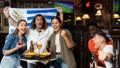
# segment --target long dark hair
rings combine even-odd
[[[19,30],[17,27],[12,34],[18,34]],[[26,20],[21,19],[21,20],[18,21],[17,26],[23,21],[26,22],[27,25],[27,23]]]
[[[105,38],[107,44],[110,40],[102,30],[98,30],[95,34],[97,34]]]
[[[43,23],[42,28],[40,28],[45,30],[47,27],[47,23],[45,19],[41,14],[37,14],[33,19],[31,23],[31,29],[35,29],[36,27],[35,23],[35,19],[38,17],[42,17]]]

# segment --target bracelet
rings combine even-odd
[[[60,12],[58,13],[62,13],[64,12]]]
[[[61,10],[59,13],[63,13]]]

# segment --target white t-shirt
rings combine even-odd
[[[60,35],[61,34],[56,34],[55,41],[56,48],[56,52],[60,52],[60,39],[59,41],[60,37],[59,39]]]
[[[42,48],[40,49],[40,53],[42,53],[46,51],[46,48],[47,42],[50,37],[53,33],[53,28],[51,27],[49,27],[45,30],[41,30],[41,32],[38,32],[36,29],[32,30],[34,29],[29,29],[27,35],[27,49],[31,48],[30,47],[30,42],[32,41],[39,44],[42,44]],[[39,53],[39,51],[37,47],[34,47],[34,49],[35,53]]]
[[[110,54],[114,55],[113,49],[113,45],[107,45],[103,48],[103,52],[108,53],[112,53]],[[104,61],[106,68],[112,68],[113,66],[112,62],[108,61]]]

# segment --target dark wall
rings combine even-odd
[[[73,51],[77,66],[77,68],[89,68],[89,64],[91,60],[91,54],[88,48],[87,44],[88,38],[88,34],[86,28],[83,27],[83,29],[77,27],[75,30],[75,26],[73,29],[68,29],[71,31],[73,39],[76,44],[76,45]]]
[[[4,45],[6,36],[7,36],[7,33],[0,33],[0,61],[3,55],[2,50],[2,49]]]

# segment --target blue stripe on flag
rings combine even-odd
[[[48,16],[44,15],[45,19],[50,19],[54,17],[55,16]],[[31,20],[35,17],[33,16],[29,17],[27,17],[27,20]]]
[[[27,14],[29,14],[40,13],[53,12],[55,12],[56,14],[57,10],[55,9],[52,9],[48,10],[27,10]]]
[[[31,23],[27,23],[27,26],[31,26]]]
[[[31,23],[27,23],[27,26],[31,26]],[[47,23],[48,26],[51,26],[51,23]]]
[[[44,15],[45,18],[50,19],[54,17],[55,16],[46,16]]]
[[[47,23],[48,26],[51,26],[51,23]]]
[[[33,16],[31,17],[27,17],[27,20],[31,20],[35,17]]]

